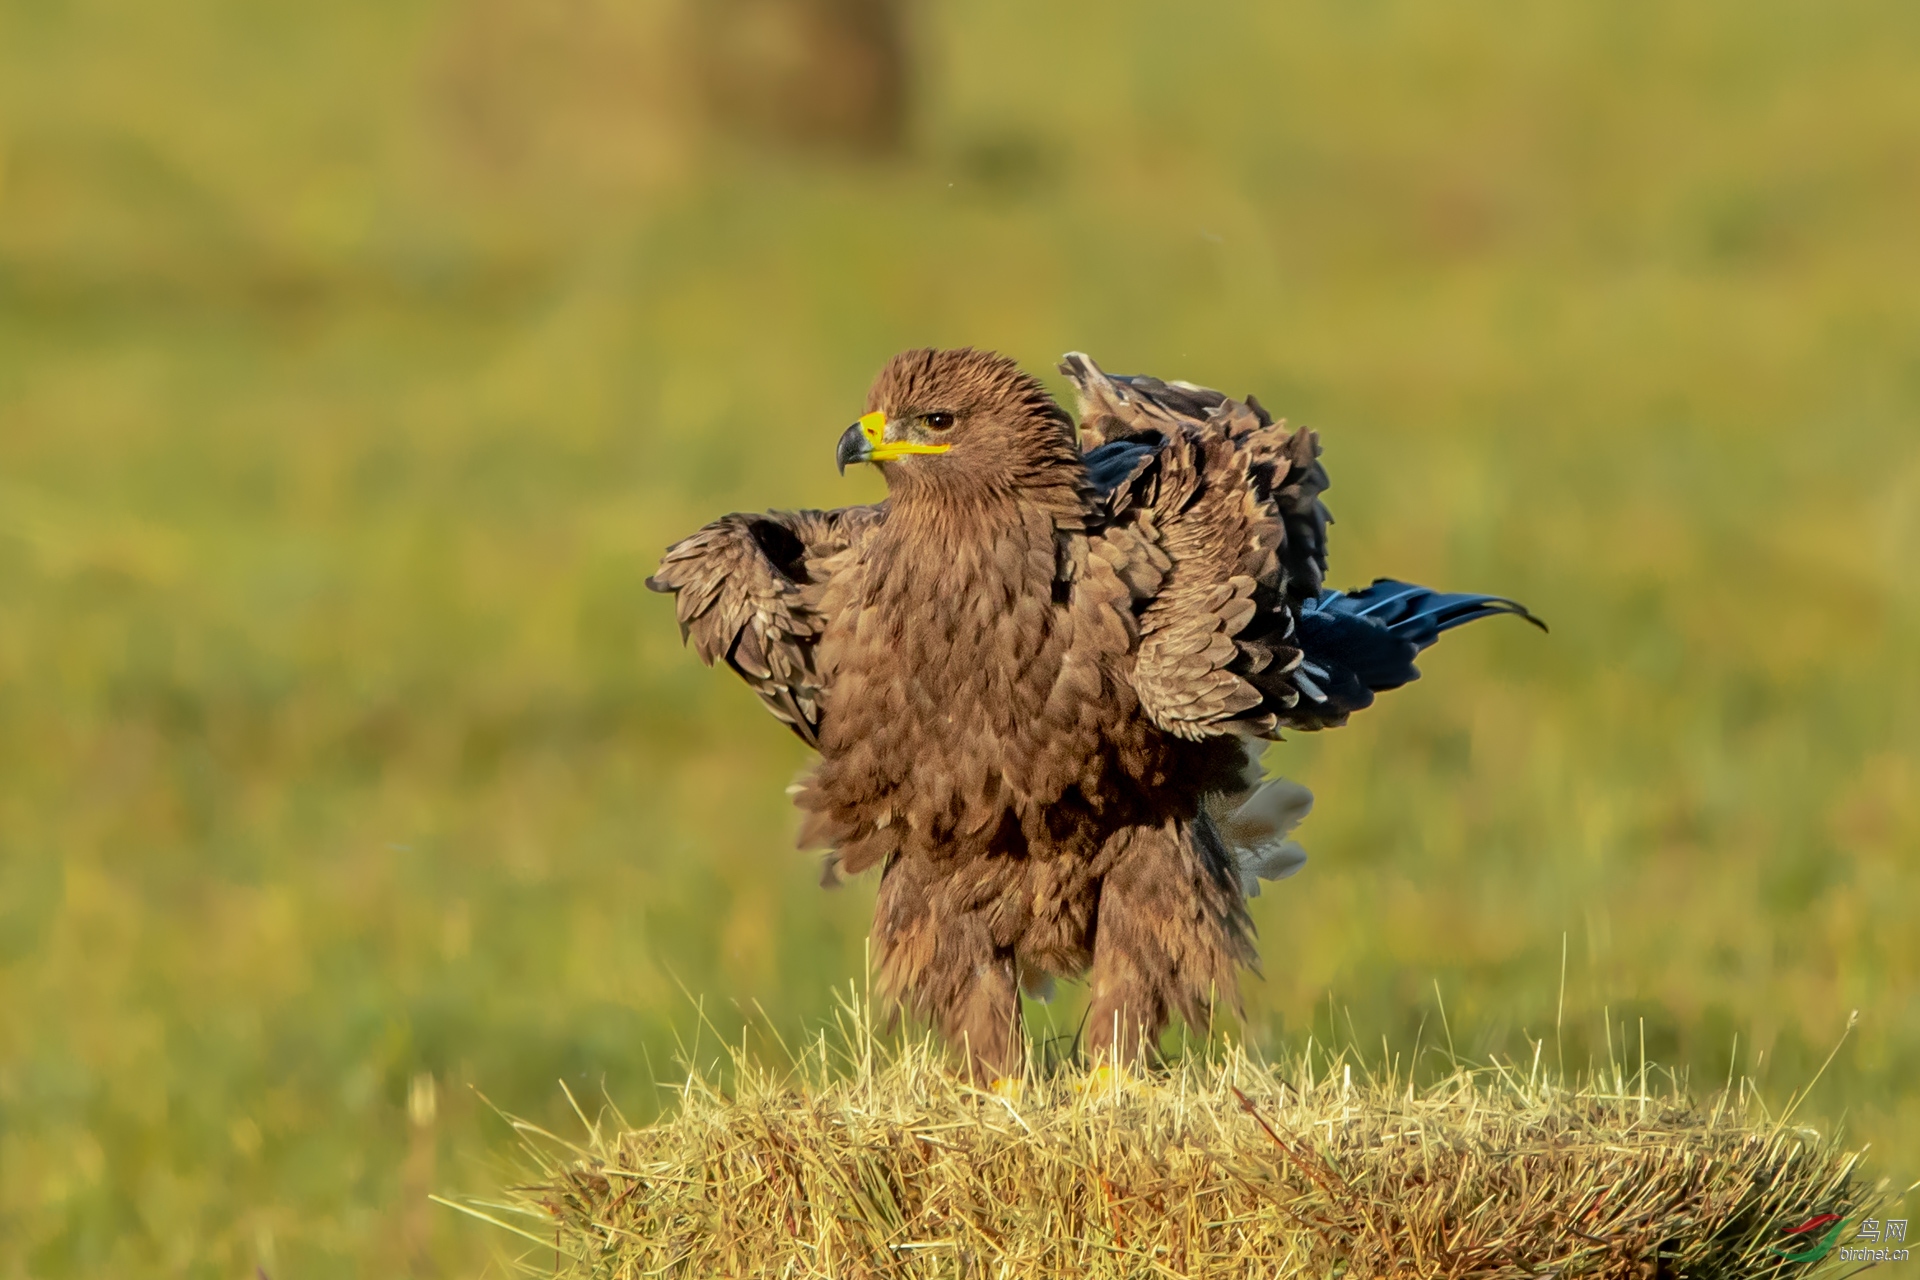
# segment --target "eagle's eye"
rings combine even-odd
[[[954,413],[943,411],[936,411],[924,415],[923,420],[927,427],[936,431],[945,431],[951,429],[955,424],[956,419]]]

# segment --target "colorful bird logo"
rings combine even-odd
[[[1791,1243],[1795,1246],[1794,1251],[1775,1246],[1768,1246],[1771,1250],[1788,1261],[1797,1262],[1816,1261],[1826,1256],[1835,1246],[1846,1224],[1842,1215],[1828,1213],[1815,1216],[1798,1225],[1784,1229],[1786,1235],[1801,1238]]]

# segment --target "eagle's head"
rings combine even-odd
[[[983,484],[1018,485],[1024,477],[1040,474],[1077,456],[1071,420],[1037,380],[1001,355],[969,348],[942,350],[923,348],[897,354],[881,371],[867,396],[867,412],[839,438],[836,459],[842,472],[850,461],[879,464],[891,489],[942,489]]]

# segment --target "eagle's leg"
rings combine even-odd
[[[984,910],[954,904],[954,883],[917,859],[901,859],[886,867],[878,893],[872,936],[882,992],[911,1012],[929,1020],[949,1044],[965,1052],[969,1070],[979,1085],[1020,1076],[1024,1068],[1025,1045],[1014,957],[1009,949],[995,945]]]
[[[942,1019],[942,1032],[946,1039],[966,1051],[970,1072],[977,1083],[990,1083],[1021,1077],[1024,1068],[1025,1042],[1013,962],[1008,956],[979,965],[956,1005]]]
[[[1156,1051],[1159,1033],[1175,1012],[1196,1028],[1205,1028],[1215,1006],[1237,1008],[1237,967],[1253,962],[1250,927],[1228,855],[1209,822],[1203,818],[1193,822],[1172,821],[1161,827],[1135,827],[1116,834],[1108,847],[1114,858],[1100,888],[1086,1045],[1092,1061],[1132,1061]]]

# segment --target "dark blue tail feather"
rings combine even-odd
[[[1370,705],[1376,692],[1396,688],[1419,678],[1413,659],[1447,630],[1496,614],[1514,614],[1546,631],[1544,623],[1515,601],[1497,596],[1444,592],[1389,579],[1381,579],[1354,593],[1328,590],[1301,606],[1297,638],[1304,657],[1294,676],[1304,695],[1300,709],[1309,712],[1320,706],[1339,717]]]

